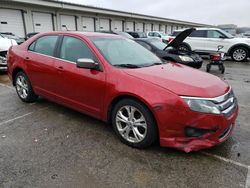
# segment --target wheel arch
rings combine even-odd
[[[154,114],[152,109],[148,103],[146,101],[139,97],[133,95],[127,94],[121,94],[123,95],[119,95],[113,98],[111,102],[109,103],[107,111],[106,119],[108,123],[111,123],[112,116],[112,112],[116,104],[120,101],[124,99],[131,99],[141,103],[148,109],[152,116],[157,126],[157,121]],[[158,130],[158,127],[157,128]]]
[[[18,67],[17,67],[13,69],[12,73],[11,77],[12,75],[12,83],[14,87],[15,85],[15,78],[17,74],[17,73],[21,71],[25,73],[25,72],[22,68]]]
[[[246,45],[248,44],[241,43],[240,44],[236,44],[229,48],[228,53],[226,54],[231,55],[232,55],[233,50],[238,47],[242,47],[247,49],[248,51],[248,56],[250,56],[250,46]]]

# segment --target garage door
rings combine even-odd
[[[94,18],[84,17],[82,17],[82,30],[85,31],[89,32],[94,31],[95,31],[94,22]]]
[[[21,37],[24,37],[25,34],[24,29],[24,24],[23,20],[22,13],[20,10],[4,9],[0,9],[0,32],[11,32]]]
[[[99,19],[99,30],[102,31],[110,31],[110,20],[108,19]]]
[[[134,31],[134,22],[125,22],[125,29],[126,33],[128,31]]]
[[[145,24],[145,32],[153,31],[152,30],[152,24]]]
[[[143,23],[136,23],[135,26],[135,31],[139,32],[143,32]]]
[[[34,31],[37,32],[44,32],[53,31],[53,25],[52,18],[52,14],[47,13],[33,12],[32,15]]]
[[[112,23],[112,28],[111,26],[112,31],[123,31],[123,21],[121,20],[113,20]]]
[[[60,15],[61,29],[61,30],[65,30],[76,31],[76,21],[75,16],[64,15]]]
[[[167,25],[167,32],[165,33],[170,34],[172,33],[171,29],[171,25]]]
[[[164,25],[160,25],[160,31],[165,33],[166,31],[166,26]]]
[[[159,24],[153,24],[153,31],[159,31]]]

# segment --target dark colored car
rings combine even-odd
[[[18,44],[20,44],[24,42],[25,40],[25,39],[18,36],[10,32],[2,32],[0,33],[2,37],[3,35],[3,37],[15,40],[17,43]]]
[[[28,33],[25,38],[25,40],[27,40],[37,34],[39,33],[37,32],[31,32],[33,33]]]
[[[135,41],[154,53],[159,57],[165,60],[169,60],[172,61],[192,67],[197,69],[201,68],[203,61],[201,57],[197,54],[191,51],[187,51],[185,50],[179,49],[179,47],[185,39],[193,30],[194,29],[189,29],[184,31],[168,44],[163,43],[161,40],[155,38],[139,39],[135,39]]]
[[[39,34],[20,45],[10,47],[8,55],[8,74],[14,85],[21,100],[25,102],[35,102],[38,96],[41,96],[112,124],[115,132],[122,142],[137,148],[146,148],[158,140],[162,146],[173,147],[188,152],[214,146],[227,140],[233,131],[238,113],[238,105],[232,89],[229,85],[217,77],[180,64],[164,62],[155,55],[134,41],[117,35],[99,33],[63,32],[52,32]]]
[[[134,37],[133,37],[129,34],[125,32],[121,32],[111,31],[99,31],[97,32],[103,33],[112,34],[119,35],[126,38],[130,39],[134,39]]]
[[[144,32],[126,32],[129,34],[133,37],[136,38],[147,38],[147,34]]]

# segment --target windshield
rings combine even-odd
[[[126,65],[126,64],[138,66],[138,67],[149,66],[155,64],[162,64],[162,61],[155,55],[134,41],[129,39],[115,38],[93,38],[92,40],[95,45],[103,55],[105,58],[110,64],[115,66],[120,65]]]
[[[225,35],[226,35],[227,38],[234,38],[233,35],[232,35],[229,33],[223,30],[220,30],[220,32],[221,32]]]
[[[153,40],[149,42],[158,49],[160,50],[164,50],[166,48],[167,44],[162,42],[163,41],[157,40]]]

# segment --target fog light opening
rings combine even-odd
[[[184,131],[185,131],[185,135],[188,137],[193,137],[197,138],[202,136],[208,133],[214,133],[215,131],[216,130],[203,129],[191,127],[186,127]]]

